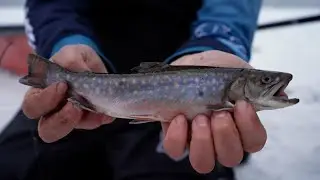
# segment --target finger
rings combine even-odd
[[[91,71],[101,73],[105,73],[107,72],[105,66],[102,62],[100,58],[97,54],[91,47],[84,45],[70,45],[63,48],[51,58],[54,62],[70,70],[75,71]]]
[[[73,71],[79,72],[86,71],[90,71],[90,69],[87,65],[83,59],[81,52],[81,49],[75,48],[78,46],[66,46],[63,48],[53,56],[50,59],[54,62],[67,69]]]
[[[267,139],[267,135],[266,131],[264,127],[261,123],[258,116],[255,111],[253,107],[248,103],[244,101],[240,101],[236,103],[236,104],[234,112],[235,121],[242,139],[243,146],[244,150],[251,153],[256,152],[260,150],[264,147],[265,144]]]
[[[235,124],[230,114],[230,113],[223,111],[219,112],[214,112],[211,118],[211,124],[212,132],[214,139],[214,145],[217,156],[217,160],[223,165],[227,167],[232,167],[238,165],[241,161],[243,157],[243,150],[240,137]]]
[[[85,112],[82,117],[82,118],[75,128],[78,129],[85,129],[89,130],[97,128],[104,124],[108,124],[112,122],[113,120],[113,118],[109,116],[106,116],[102,114],[95,113],[89,112]]]
[[[82,115],[82,110],[76,108],[71,104],[73,103],[68,102],[61,110],[56,113],[55,113],[50,116],[44,116],[44,117],[40,119],[38,126],[38,132],[40,137],[43,141],[48,143],[56,141],[64,137],[70,133],[76,126],[80,120]]]
[[[84,53],[83,51],[82,56],[83,58],[88,67],[94,72],[101,73],[107,73],[107,70],[101,59],[94,50],[88,50],[87,53]]]
[[[172,65],[188,65],[207,66],[226,67],[247,68],[253,68],[252,66],[237,56],[236,56],[232,54],[221,51],[215,50],[212,50],[199,53],[184,56],[173,62]]]
[[[202,59],[202,63],[208,64],[212,66],[225,67],[244,68],[253,68],[252,66],[245,61],[239,57],[235,55],[221,51],[217,50],[212,50],[210,51],[205,51],[201,53],[198,54],[199,58],[197,59]]]
[[[65,94],[67,90],[67,86],[65,83],[61,82],[59,83],[55,83],[51,85],[44,89],[31,88],[25,95],[22,105],[22,109],[24,113],[28,118],[33,119],[39,118],[39,117],[48,113],[58,106],[58,105],[65,96]]]
[[[183,154],[185,150],[187,141],[187,138],[188,126],[186,118],[182,115],[177,115],[172,121],[169,126],[167,130],[167,132],[163,141],[163,145],[165,150],[171,158],[176,159],[180,158]]]
[[[190,146],[190,151],[189,158],[192,166],[197,172],[202,173],[208,173],[212,171],[214,169],[215,163],[214,151],[213,142],[210,125],[209,120],[206,116],[202,115],[199,115],[193,120],[192,125],[192,132]]]

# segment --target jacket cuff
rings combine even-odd
[[[101,51],[93,40],[85,36],[79,34],[75,34],[75,35],[68,36],[64,38],[63,38],[54,45],[52,50],[51,55],[52,56],[57,52],[63,47],[67,45],[83,44],[91,47],[101,58],[104,63],[107,66],[109,73],[110,71],[114,73],[116,72],[116,69],[111,61],[107,58],[105,56]]]
[[[165,62],[166,63],[170,64],[171,63],[175,60],[185,55],[203,52],[204,51],[213,50],[217,50],[232,54],[237,56],[248,62],[249,61],[247,56],[239,50],[236,44],[234,44],[230,41],[228,41],[222,38],[215,38],[217,37],[213,35],[211,36],[207,36],[199,38],[193,39],[184,44],[181,48],[178,49],[178,51],[166,59]]]

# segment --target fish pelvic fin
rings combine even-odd
[[[49,72],[50,66],[58,66],[48,60],[38,55],[34,54],[29,54],[27,58],[28,70],[28,74],[25,76],[19,79],[19,83],[37,88],[45,88],[46,86],[46,82],[47,74],[48,70]]]
[[[81,109],[87,110],[87,111],[95,113],[99,113],[96,110],[95,106],[85,98],[82,96],[73,91],[69,91],[69,96],[70,96],[67,100],[73,104],[75,106]]]
[[[133,120],[128,123],[130,124],[141,124],[155,122],[165,122],[165,120],[157,116],[145,114],[146,115],[130,115],[129,118]]]

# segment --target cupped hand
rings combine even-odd
[[[111,117],[98,114],[79,109],[70,102],[64,102],[67,91],[67,84],[63,83],[55,83],[43,89],[34,88],[30,88],[25,95],[22,105],[22,110],[27,117],[31,119],[36,119],[40,118],[38,125],[38,129],[39,137],[45,142],[54,142],[68,135],[72,130],[77,128],[82,129],[93,129],[99,127],[100,125],[109,123],[113,120]],[[67,69],[74,71],[91,71],[101,73],[108,73],[102,61],[91,47],[84,45],[69,45],[64,47],[53,56],[51,58],[52,61]]]
[[[189,159],[192,166],[198,173],[206,173],[210,172],[214,169],[216,161],[227,167],[232,167],[238,165],[241,161],[245,151],[251,153],[256,152],[262,149],[266,143],[267,135],[265,129],[261,123],[258,116],[252,106],[248,103],[244,101],[237,101],[234,110],[232,114],[226,111],[214,112],[210,118],[200,114],[193,119],[190,128],[184,115],[179,115],[173,119],[171,123],[161,123],[165,136],[163,144],[166,151],[172,158],[178,158],[182,156],[186,148],[189,147]],[[172,65],[185,65],[212,66],[227,67],[252,68],[249,64],[236,56],[219,51],[214,50],[185,56],[174,61]],[[187,137],[191,134],[191,138]]]

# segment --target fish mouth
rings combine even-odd
[[[286,89],[288,85],[291,80],[292,79],[289,79],[283,83],[279,84],[274,87],[272,91],[274,91],[275,92],[271,93],[272,95],[272,99],[279,102],[287,104],[291,104],[292,105],[297,104],[300,100],[297,98],[289,98],[287,94],[285,93],[285,89]]]

